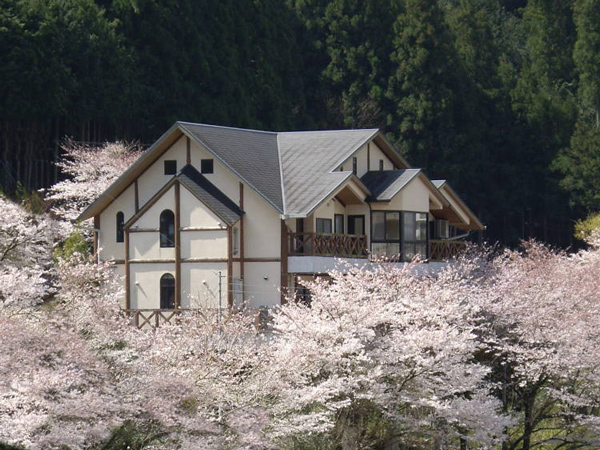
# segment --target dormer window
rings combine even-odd
[[[201,173],[204,174],[210,174],[214,173],[214,164],[213,159],[202,159],[201,162]]]
[[[352,173],[355,175],[357,175],[357,157],[353,157],[352,160]]]
[[[165,160],[164,163],[164,174],[167,175],[175,175],[177,171],[177,161],[175,160]]]

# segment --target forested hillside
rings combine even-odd
[[[431,178],[446,178],[488,226],[488,238],[512,245],[520,238],[534,237],[559,245],[570,245],[571,221],[600,209],[600,3],[593,0],[252,0],[0,0],[0,120],[1,186],[12,193],[19,182],[29,189],[50,186],[58,176],[53,163],[58,157],[58,142],[67,135],[77,141],[136,140],[149,144],[177,120],[276,130],[365,127],[381,127],[414,166],[423,167]]]

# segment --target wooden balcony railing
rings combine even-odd
[[[429,261],[446,261],[451,259],[455,259],[458,257],[466,250],[467,246],[466,242],[462,241],[436,240],[431,240],[430,242]]]
[[[164,324],[173,323],[177,320],[177,316],[183,311],[179,310],[148,309],[147,309],[132,309],[124,311],[131,317],[132,324],[138,328],[142,328],[146,326],[156,328]]]
[[[335,234],[307,232],[299,233],[288,233],[289,241],[288,254],[291,256],[323,256],[365,258],[368,256],[367,241],[367,237],[363,235],[357,235]]]

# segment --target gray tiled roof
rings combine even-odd
[[[415,177],[420,173],[421,169],[401,169],[403,170],[380,171],[369,171],[360,179],[372,193],[368,201],[389,201]]]
[[[331,172],[377,133],[376,129],[357,130],[291,132],[279,133],[279,148],[281,155],[282,174],[285,198],[285,209],[287,214],[301,216],[309,213],[314,206],[338,186],[351,176],[351,172]]]
[[[377,133],[378,129],[321,131],[281,132],[269,132],[183,122],[179,122],[180,126],[205,147],[274,206],[281,213],[300,216],[307,214],[315,206],[350,176],[351,172],[331,172]]]
[[[210,125],[179,122],[180,126],[188,132],[242,179],[244,180],[277,209],[280,213],[284,212],[279,159],[277,147],[277,133]]]
[[[191,165],[186,165],[176,177],[186,188],[228,225],[234,225],[244,213],[238,206],[213,184],[209,181]]]

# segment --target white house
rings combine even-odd
[[[113,261],[125,278],[126,292],[123,307],[129,310],[172,310],[182,308],[229,306],[246,301],[251,307],[274,306],[285,300],[285,293],[294,291],[298,279],[326,273],[337,265],[341,258],[354,262],[368,263],[370,255],[382,255],[397,261],[407,261],[417,254],[432,261],[452,258],[462,243],[451,237],[485,228],[444,180],[430,181],[420,169],[411,168],[377,129],[291,132],[270,132],[182,122],[177,122],[162,136],[80,216],[80,221],[94,217],[95,251],[99,260]]]

